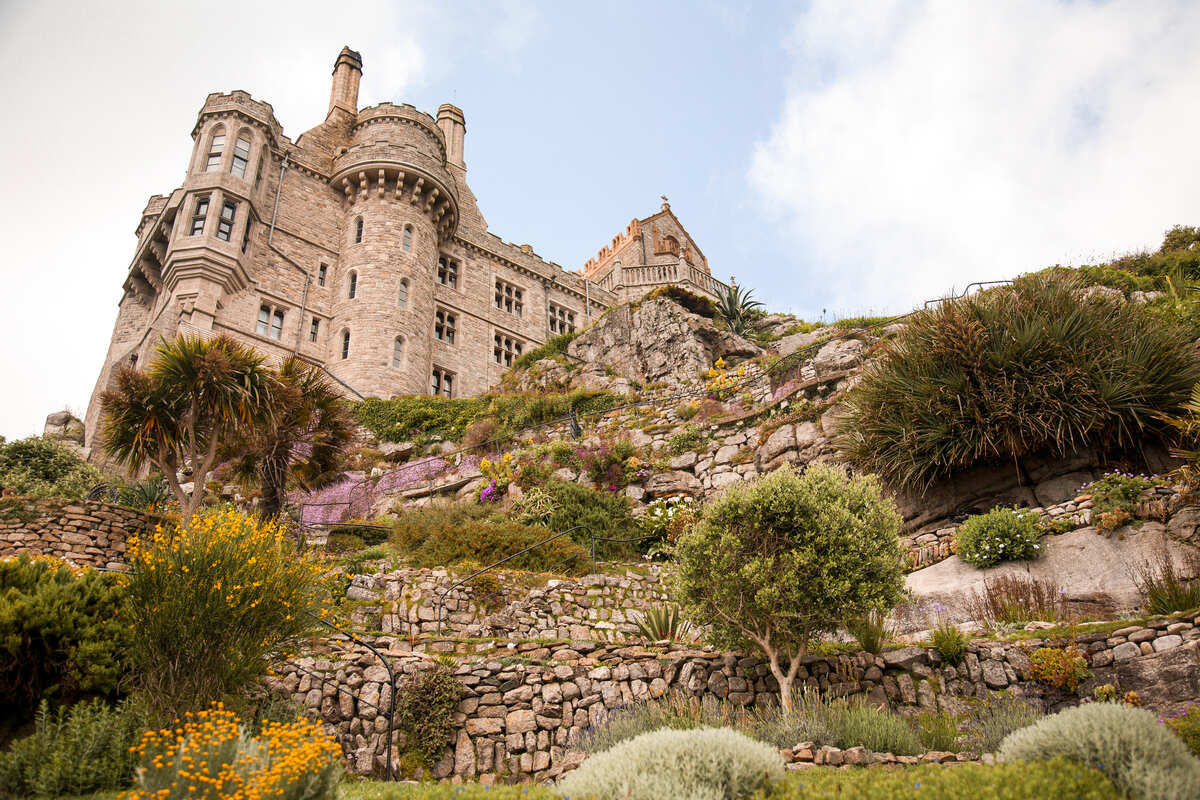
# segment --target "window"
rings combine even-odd
[[[548,309],[548,323],[549,331],[553,334],[560,335],[575,332],[575,312],[550,302]]]
[[[347,359],[350,351],[350,332],[348,329],[343,331],[341,357],[343,360]]]
[[[394,343],[392,361],[392,368],[400,368],[403,362],[404,348],[404,342],[403,337],[396,337]]]
[[[357,273],[353,271],[349,274],[348,287],[348,298],[353,299],[356,297],[357,281]]]
[[[230,241],[236,212],[236,204],[232,202],[224,202],[218,222],[217,238],[221,239],[225,241]]]
[[[355,219],[355,243],[361,243],[363,240],[363,218],[360,216]]]
[[[458,266],[457,262],[444,258],[439,258],[438,265],[438,281],[442,284],[456,289],[458,282]]]
[[[254,189],[257,190],[261,183],[262,173],[263,175],[264,158],[260,157],[256,170],[256,174],[254,184]]]
[[[250,155],[250,141],[243,136],[239,136],[236,140],[230,172],[237,177],[244,178]]]
[[[320,321],[314,317],[311,321],[310,330],[310,342],[316,342],[318,337]]]
[[[443,341],[449,344],[453,344],[455,340],[455,330],[456,318],[454,314],[446,311],[438,309],[435,315],[435,337],[439,340]]]
[[[412,248],[413,230],[412,225],[405,225],[403,232],[403,237],[402,244],[404,252],[409,252]]]
[[[190,235],[201,235],[204,230],[205,222],[210,200],[207,196],[197,198],[191,224]]]
[[[454,375],[448,371],[436,366],[432,369],[431,392],[434,396],[441,395],[449,398],[453,398],[453,389]]]
[[[220,129],[214,134],[211,141],[207,159],[205,171],[208,172],[219,169],[225,138],[224,129]]]
[[[323,263],[322,262],[319,266],[317,282],[319,286],[324,287],[326,284],[328,265]]]
[[[495,281],[495,306],[500,309],[519,316],[523,310],[523,290],[499,279]]]
[[[247,223],[245,227],[241,247],[241,252],[244,253],[247,251],[251,233],[251,221],[247,219]]]
[[[494,359],[496,363],[505,367],[511,367],[514,359],[522,354],[522,343],[517,340],[499,333],[494,335]]]
[[[407,278],[402,278],[399,285],[398,304],[399,308],[403,309],[406,308],[409,289],[409,283]]]
[[[259,311],[256,328],[256,333],[261,336],[266,336],[275,340],[281,340],[284,317],[284,310],[262,304]]]

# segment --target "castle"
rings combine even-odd
[[[724,286],[711,276],[706,259],[664,200],[660,213],[633,221],[577,273],[539,258],[529,245],[511,245],[490,232],[466,181],[464,112],[450,104],[440,106],[436,119],[406,104],[383,103],[359,111],[356,100],[363,65],[359,54],[344,47],[335,64],[326,121],[292,141],[284,135],[271,106],[241,91],[207,96],[191,134],[195,143],[182,187],[149,199],[136,230],[138,242],[124,283],[114,333],[84,421],[89,445],[99,424],[99,397],[121,365],[146,363],[162,336],[227,334],[254,347],[272,363],[294,355],[324,369],[350,397],[438,394],[451,397],[483,394],[519,355],[555,336],[581,328],[603,310],[665,284],[714,297]]]

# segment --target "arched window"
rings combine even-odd
[[[245,177],[247,167],[250,156],[250,149],[251,145],[248,133],[240,133],[236,139],[230,171],[234,176],[241,178]]]
[[[343,360],[347,359],[350,351],[350,331],[347,329],[343,331],[342,340],[342,346],[341,357]]]
[[[402,278],[399,287],[398,304],[399,308],[403,309],[406,308],[409,290],[409,283],[407,278]]]
[[[357,281],[357,272],[351,271],[349,275],[348,286],[348,298],[353,299],[356,297]]]
[[[404,348],[404,338],[399,336],[395,338],[393,351],[392,364],[393,368],[400,368],[403,362]]]
[[[412,248],[413,230],[412,225],[409,224],[404,226],[402,244],[404,252],[409,252]]]
[[[355,219],[355,243],[361,243],[363,240],[363,218],[360,216]]]
[[[214,131],[209,148],[205,170],[207,172],[219,169],[221,159],[223,151],[225,138],[225,131],[223,127],[218,127]]]

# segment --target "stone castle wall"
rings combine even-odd
[[[145,513],[107,503],[90,501],[38,500],[19,498],[8,498],[0,506],[0,558],[12,557],[24,552],[34,555],[53,556],[78,566],[115,570],[124,570],[124,555],[128,539],[149,530],[155,522]]]
[[[465,692],[454,718],[455,730],[440,759],[426,776],[441,779],[455,776],[484,782],[553,779],[583,760],[572,748],[611,712],[676,691],[697,698],[714,697],[741,706],[777,703],[777,685],[762,657],[681,646],[627,646],[583,641],[514,643],[458,661],[454,671]],[[974,641],[961,664],[947,664],[933,648],[907,647],[874,655],[863,653],[807,658],[798,682],[829,695],[852,695],[908,713],[939,709],[962,714],[969,700],[1003,690],[1050,710],[1078,702],[1100,684],[1114,683],[1123,691],[1138,691],[1143,704],[1155,709],[1173,708],[1200,694],[1200,619],[1166,619],[1114,632],[1078,636],[1094,674],[1073,696],[1031,681],[1029,654],[1043,642],[1005,643]],[[363,648],[350,647],[330,656],[295,659],[282,666],[268,684],[277,695],[295,700],[321,719],[340,742],[350,765],[359,774],[382,773],[392,692],[386,670]],[[431,667],[432,656],[406,651],[404,641],[383,636],[373,641],[393,665],[399,686],[413,673]],[[402,732],[394,737],[393,765],[398,764],[406,745]],[[1068,643],[1060,640],[1043,643],[1060,646]]]

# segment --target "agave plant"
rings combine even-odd
[[[726,289],[718,293],[717,310],[731,332],[739,336],[745,336],[749,331],[753,316],[751,312],[762,307],[762,303],[752,299],[752,290],[744,289],[733,283]]]
[[[683,619],[678,605],[670,604],[652,608],[640,614],[633,620],[642,636],[652,641],[678,641],[689,640],[693,635],[694,627],[691,623]]]

